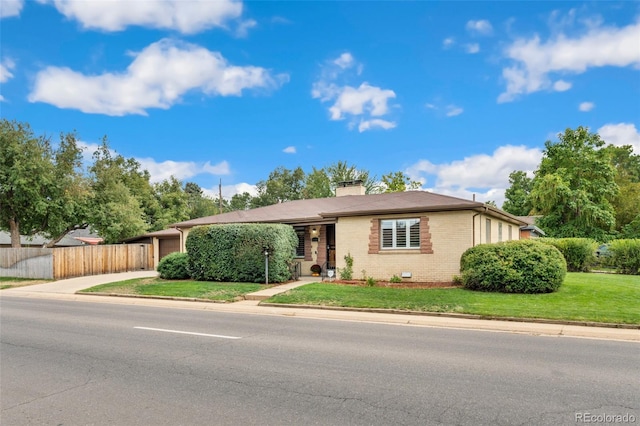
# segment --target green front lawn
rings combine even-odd
[[[198,281],[180,280],[165,280],[158,278],[139,278],[124,281],[100,285],[83,290],[82,292],[95,293],[104,293],[126,295],[139,295],[194,298],[209,300],[224,301],[231,302],[242,297],[246,294],[271,287],[260,284],[250,283],[225,283]]]
[[[18,287],[30,285],[46,283],[52,281],[45,279],[35,279],[12,277],[0,277],[0,290]]]
[[[640,276],[605,274],[568,273],[564,283],[557,292],[545,294],[530,295],[476,292],[460,288],[438,289],[398,289],[382,287],[360,287],[326,283],[316,283],[297,288],[264,301],[273,303],[404,310],[411,311],[460,313],[502,317],[536,318],[613,323],[640,324]]]

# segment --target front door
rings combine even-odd
[[[331,224],[326,226],[327,244],[327,269],[336,269],[336,259],[335,236],[335,225]]]

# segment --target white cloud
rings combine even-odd
[[[257,26],[257,22],[256,21],[252,19],[241,21],[238,25],[235,32],[236,36],[242,38],[247,37],[249,29],[253,28]]]
[[[24,0],[0,0],[0,18],[6,18],[15,16],[19,16],[24,4]]]
[[[41,71],[36,75],[34,87],[28,98],[30,102],[45,102],[61,108],[77,109],[87,113],[99,113],[114,116],[133,114],[146,115],[149,108],[167,109],[180,100],[183,95],[190,91],[198,91],[211,96],[241,96],[243,89],[278,87],[289,79],[287,75],[272,76],[268,70],[254,66],[231,66],[220,53],[211,51],[196,45],[164,39],[150,45],[135,55],[135,59],[124,72],[95,75],[85,75],[70,69],[50,66]]]
[[[464,110],[463,108],[455,106],[456,105],[449,105],[447,108],[446,116],[449,117],[453,117],[462,114]]]
[[[440,117],[443,113],[447,117],[453,117],[462,114],[464,111],[464,109],[455,105],[451,104],[443,107],[439,101],[438,104],[430,103],[426,103],[425,106],[427,108],[436,111]]]
[[[637,155],[640,155],[640,134],[634,123],[619,123],[617,124],[607,124],[599,128],[597,132],[605,142],[618,146],[631,145]]]
[[[485,35],[490,35],[493,30],[491,23],[487,20],[471,20],[467,22],[466,27],[467,31],[478,34]]]
[[[351,53],[347,52],[341,54],[338,58],[333,61],[333,63],[340,67],[340,68],[345,69],[349,68],[353,66],[355,62],[355,60]]]
[[[396,126],[395,122],[379,119],[370,119],[374,117],[382,117],[390,113],[389,100],[395,98],[396,94],[393,90],[383,89],[365,82],[356,87],[347,84],[339,85],[335,81],[343,77],[346,69],[351,68],[358,64],[350,53],[346,52],[336,59],[328,61],[326,66],[322,69],[321,78],[313,84],[311,94],[313,98],[319,99],[323,102],[334,102],[329,108],[331,120],[340,120],[350,117],[348,126],[351,130],[357,126],[360,132],[375,128],[390,129]],[[358,75],[362,70],[362,66],[357,66]]]
[[[558,80],[553,84],[553,88],[555,91],[562,92],[569,90],[572,86],[572,83],[564,81],[565,80]]]
[[[465,46],[466,52],[470,54],[474,54],[479,52],[480,51],[480,47],[478,43],[470,43]]]
[[[391,90],[385,90],[378,87],[369,85],[366,81],[357,88],[346,86],[342,88],[333,106],[329,108],[332,120],[339,120],[344,118],[345,114],[358,115],[362,115],[366,112],[372,116],[382,116],[389,113],[388,100],[396,97],[395,93]]]
[[[145,0],[141,1],[121,0],[98,1],[76,0],[39,0],[44,3],[52,3],[59,12],[69,19],[77,20],[84,28],[108,31],[120,31],[130,26],[176,30],[182,33],[189,34],[197,33],[213,27],[225,27],[228,21],[241,17],[243,6],[241,1],[233,0],[198,1],[170,0]]]
[[[15,68],[15,63],[9,58],[5,58],[1,64],[0,62],[0,83],[4,83],[13,78],[13,73],[10,71]],[[0,102],[6,100],[0,93]]]
[[[596,105],[592,102],[583,102],[579,104],[579,111],[586,112],[591,111],[595,106]]]
[[[513,61],[512,65],[503,69],[502,76],[506,82],[506,91],[498,96],[498,102],[509,102],[522,95],[548,89],[551,85],[550,73],[579,74],[586,72],[589,68],[609,66],[624,67],[632,65],[640,66],[640,50],[637,43],[640,38],[640,20],[634,24],[620,28],[603,26],[599,23],[591,23],[586,33],[578,37],[571,38],[561,33],[543,43],[538,35],[530,39],[519,38],[507,47],[504,53],[507,58]]]
[[[455,39],[452,37],[448,37],[443,40],[443,48],[446,49],[450,48],[451,47],[455,44]]]
[[[388,130],[396,127],[396,123],[390,121],[379,119],[372,119],[370,120],[365,120],[361,122],[358,127],[359,132],[363,133],[362,132],[376,128],[381,128],[385,130]]]
[[[284,154],[285,153],[292,154],[295,154],[297,151],[295,146],[290,146],[283,149]]]
[[[448,163],[440,164],[434,164],[427,160],[420,160],[405,171],[411,179],[426,183],[429,175],[435,177],[435,184],[431,185],[429,190],[439,193],[456,196],[469,199],[473,193],[479,194],[478,201],[495,200],[499,207],[504,200],[504,191],[509,185],[509,174],[515,170],[522,170],[531,174],[538,166],[542,157],[542,151],[537,148],[528,148],[524,146],[514,146],[508,145],[497,148],[491,155],[481,154],[468,157]]]

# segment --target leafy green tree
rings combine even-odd
[[[252,199],[251,204],[252,208],[265,206],[295,200],[302,199],[305,179],[305,172],[299,167],[293,170],[280,166],[270,173],[269,178],[265,181],[260,181],[256,184],[258,195]]]
[[[72,133],[61,136],[58,148],[54,150],[48,138],[35,136],[28,123],[23,123],[1,119],[0,124],[0,228],[10,232],[12,247],[20,247],[20,235],[32,235],[39,232],[49,237],[56,237],[54,242],[58,240],[69,230],[86,225],[87,200],[91,197],[91,192],[80,170],[81,151],[76,142],[76,135]]]
[[[354,165],[349,165],[347,162],[339,161],[338,162],[326,167],[325,170],[330,179],[332,191],[334,191],[339,182],[361,180],[366,189],[366,194],[381,193],[381,186],[376,182],[376,176],[371,176],[368,170],[359,169]]]
[[[317,169],[313,166],[311,173],[306,174],[305,185],[303,192],[305,199],[326,198],[333,197],[335,194],[334,190],[331,185],[331,180],[325,169]]]
[[[243,210],[247,210],[251,208],[252,196],[248,192],[244,192],[241,194],[237,194],[233,195],[229,203],[229,211]]]
[[[638,222],[640,222],[640,155],[634,155],[632,146],[619,146],[610,145],[602,149],[609,156],[611,163],[615,169],[615,181],[620,190],[617,196],[613,199],[612,204],[615,210],[616,224],[616,230],[620,231],[638,218]],[[629,226],[625,235],[626,238],[632,238],[628,232],[635,227]]]
[[[91,221],[92,227],[104,238],[106,243],[112,243],[147,232],[151,228],[153,213],[158,213],[156,207],[151,215],[145,208],[134,192],[139,190],[140,198],[144,200],[148,209],[157,204],[157,199],[152,202],[146,197],[149,192],[153,195],[147,172],[139,170],[139,164],[133,159],[128,160],[120,155],[113,156],[110,151],[105,137],[103,143],[93,155],[94,162],[90,169],[93,190],[95,194],[92,204],[92,214]],[[145,186],[145,182],[150,186],[148,192]]]
[[[172,175],[169,179],[153,185],[154,192],[160,208],[155,221],[151,230],[159,230],[164,229],[171,224],[183,221],[189,219],[189,214],[188,195],[184,189],[181,182]]]
[[[204,195],[202,188],[197,184],[193,182],[187,182],[184,189],[187,196],[188,219],[192,219],[214,215],[218,212],[215,202],[211,197]]]
[[[505,190],[505,201],[503,204],[502,209],[507,212],[517,216],[528,216],[532,209],[530,194],[533,187],[533,179],[529,178],[525,171],[513,171],[509,176],[510,187]]]
[[[416,181],[412,181],[409,176],[405,175],[402,171],[391,172],[381,177],[383,192],[402,192],[410,190],[416,190],[421,187],[421,183]]]
[[[609,238],[615,226],[615,214],[611,202],[618,193],[618,186],[614,180],[615,172],[606,152],[600,148],[605,144],[597,133],[589,133],[587,128],[579,127],[575,130],[567,129],[563,134],[559,134],[559,141],[555,143],[546,140],[543,158],[534,178],[531,200],[534,213],[542,215],[537,223],[552,237],[583,237],[604,240]]]

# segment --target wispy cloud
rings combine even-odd
[[[289,146],[284,149],[283,150],[284,153],[293,154],[295,154],[297,151],[295,146]]]
[[[586,112],[591,111],[595,106],[596,105],[592,102],[581,102],[578,107],[579,111]]]
[[[470,33],[482,35],[488,35],[492,34],[493,30],[491,23],[487,20],[471,20],[466,23],[466,28]]]

